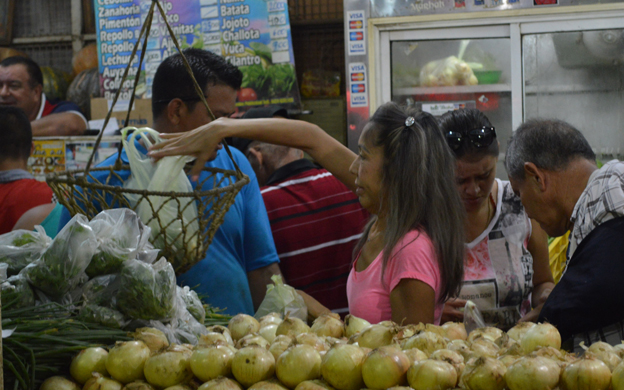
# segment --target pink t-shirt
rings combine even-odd
[[[415,279],[423,282],[432,287],[435,292],[436,303],[434,316],[435,324],[439,324],[442,313],[443,305],[439,303],[442,281],[434,246],[431,240],[425,232],[414,230],[405,235],[399,242],[393,251],[394,255],[390,258],[384,276],[385,284],[381,281],[383,256],[383,250],[366,269],[360,272],[355,271],[356,260],[350,272],[347,282],[347,293],[350,314],[364,319],[373,324],[387,320],[391,320],[391,312],[390,293],[399,283],[403,279]],[[414,306],[418,306],[418,302],[414,302]]]

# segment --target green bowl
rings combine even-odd
[[[498,83],[502,72],[501,70],[478,70],[473,72],[478,81],[478,84],[494,84]]]

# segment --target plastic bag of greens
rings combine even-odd
[[[122,208],[103,211],[93,218],[89,223],[95,234],[99,243],[99,251],[93,258],[86,270],[87,275],[91,278],[101,275],[105,275],[119,272],[124,261],[136,258],[138,253],[145,245],[151,233],[151,229],[142,223],[135,212],[129,209]]]
[[[112,308],[116,307],[116,296],[120,286],[119,277],[116,273],[111,275],[104,275],[93,278],[83,285],[81,289],[81,294],[82,300],[89,304],[97,305]]]
[[[9,278],[1,284],[2,303],[4,310],[9,308],[16,309],[34,306],[35,304],[35,297],[33,291],[25,277],[21,275],[16,275]]]
[[[80,282],[86,269],[97,250],[98,242],[85,216],[77,214],[65,225],[39,259],[22,270],[19,274],[24,274],[33,286],[47,294],[51,299],[56,300],[75,288]]]
[[[147,128],[123,128],[122,133],[122,143],[127,154],[131,170],[131,177],[124,184],[125,188],[162,192],[192,192],[193,188],[183,169],[186,163],[193,160],[189,157],[177,156],[164,158],[155,163],[137,146],[140,138],[146,148],[152,145],[152,139],[157,143],[162,141],[155,130]],[[190,198],[179,198],[175,200],[165,196],[150,196],[149,200],[143,199],[135,208],[139,217],[152,229],[152,236],[157,238],[154,244],[157,248],[164,248],[163,236],[159,235],[161,230],[158,218],[166,229],[167,242],[173,243],[181,257],[196,250],[201,243],[199,236],[198,212],[195,202]],[[126,195],[132,204],[139,202],[139,196]],[[156,219],[153,210],[158,210],[158,215]],[[132,134],[127,136],[130,130],[134,130]],[[188,240],[185,245],[184,236]],[[178,210],[184,211],[179,215]]]
[[[178,294],[182,299],[188,311],[196,320],[202,324],[205,322],[206,311],[203,305],[196,292],[192,290],[188,286],[182,287],[177,287]]]
[[[124,263],[120,276],[120,286],[117,296],[117,307],[123,314],[134,319],[155,320],[168,320],[175,314],[176,304],[176,280],[173,266],[163,258],[151,265],[137,260],[131,260]]]
[[[97,323],[112,328],[121,329],[129,322],[124,318],[123,314],[116,310],[106,307],[91,304],[87,304],[79,311],[78,318],[84,322]]]
[[[36,231],[21,230],[17,230],[4,234],[0,236],[0,263],[8,264],[7,275],[10,276],[18,274],[21,270],[34,261],[40,258],[41,255],[50,244],[51,240],[45,233],[45,230],[40,226],[36,226]]]
[[[8,264],[4,263],[0,263],[0,282],[4,282],[8,277],[7,272],[8,268]]]
[[[277,312],[283,315],[287,314],[291,317],[296,317],[307,322],[307,307],[302,297],[298,294],[294,288],[288,285],[284,284],[280,275],[275,275],[271,277],[273,284],[267,285],[267,292],[265,297],[255,314],[255,318],[259,318],[272,312]]]

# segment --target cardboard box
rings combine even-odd
[[[127,107],[129,102],[117,102],[112,114],[118,121],[121,127],[131,126],[134,127],[153,127],[151,104],[151,99],[135,99],[133,109],[131,112],[128,126],[124,123],[127,115]],[[111,102],[104,98],[93,98],[91,101],[91,119],[103,119],[107,116]]]

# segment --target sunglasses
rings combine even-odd
[[[464,140],[469,140],[474,147],[478,148],[482,148],[490,146],[496,136],[495,128],[484,126],[481,128],[470,130],[466,134],[450,131],[446,133],[447,142],[451,149],[456,150],[460,148]]]

